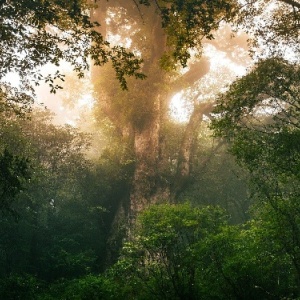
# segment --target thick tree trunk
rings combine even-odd
[[[154,100],[154,112],[151,121],[140,131],[136,129],[134,140],[134,150],[136,161],[136,167],[135,169],[130,198],[131,216],[133,220],[138,213],[152,204],[164,201],[169,197],[169,189],[160,182],[160,166],[162,163],[160,153],[161,144],[160,146],[161,124],[161,95],[157,95]]]
[[[161,123],[166,112],[165,104],[166,100],[165,84],[166,76],[159,66],[159,60],[162,56],[166,46],[166,37],[161,25],[161,20],[154,7],[147,9],[147,15],[144,15],[144,21],[146,26],[150,29],[148,32],[148,58],[144,61],[143,71],[148,77],[147,79],[136,86],[137,90],[142,89],[146,92],[143,96],[146,100],[141,99],[141,102],[146,101],[150,117],[145,120],[144,126],[135,126],[134,135],[134,151],[136,163],[132,184],[130,199],[130,212],[131,224],[139,212],[143,210],[152,204],[162,201],[169,196],[169,191],[168,187],[162,185],[160,181],[160,168],[162,156],[160,156],[161,146]]]
[[[157,171],[158,157],[159,141],[160,125],[158,115],[153,116],[153,120],[150,124],[140,131],[136,129],[134,140],[134,150],[136,161],[136,166],[132,185],[131,202],[131,212],[133,213],[141,211],[144,207],[150,200],[151,195],[155,192],[155,179]],[[159,113],[159,107],[157,107],[156,115]],[[155,100],[158,102],[160,100]],[[159,106],[159,104],[155,105]]]
[[[131,41],[139,44],[134,46],[141,49],[144,60],[142,71],[148,76],[144,81],[128,79],[128,91],[121,91],[112,71],[94,68],[93,73],[94,82],[104,82],[96,87],[99,97],[98,104],[102,114],[106,116],[114,125],[122,141],[130,141],[135,160],[135,166],[129,194],[120,198],[119,205],[113,221],[110,225],[110,231],[108,236],[106,260],[112,263],[116,257],[121,245],[123,229],[127,226],[131,227],[138,213],[146,208],[151,204],[157,202],[161,199],[169,197],[168,187],[163,186],[159,181],[160,159],[161,123],[166,110],[165,82],[166,74],[160,69],[159,60],[165,50],[166,38],[161,25],[161,20],[154,5],[149,8],[141,7],[139,12],[133,1],[119,1],[122,6],[120,13],[124,13],[124,17],[128,18],[128,22],[135,22],[140,23],[139,30],[141,30],[140,35],[145,37],[145,42],[143,38]],[[94,19],[101,24],[100,31],[103,36],[109,36],[111,27],[103,21],[107,18],[107,11],[118,5],[118,0],[100,1],[99,8],[93,13]],[[117,106],[122,100],[124,105]],[[105,80],[100,79],[105,76]]]

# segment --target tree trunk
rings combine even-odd
[[[171,190],[171,201],[175,202],[180,193],[185,189],[189,181],[191,169],[191,165],[193,153],[194,146],[197,140],[198,129],[203,119],[203,115],[208,114],[212,110],[213,104],[211,103],[200,103],[195,107],[193,112],[186,127],[182,141],[180,147],[178,155],[177,170]]]

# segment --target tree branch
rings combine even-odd
[[[283,2],[290,5],[294,7],[298,7],[296,8],[300,9],[300,3],[296,1],[292,0],[279,0],[277,1]]]

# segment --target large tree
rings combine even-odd
[[[142,72],[148,77],[142,81],[128,80],[128,91],[122,91],[111,76],[112,72],[108,69],[94,70],[93,78],[98,97],[98,109],[111,123],[115,128],[121,139],[131,151],[134,164],[129,202],[125,206],[130,216],[134,218],[137,213],[149,205],[161,201],[175,200],[177,196],[181,191],[190,173],[190,167],[193,147],[197,137],[196,133],[204,115],[209,113],[212,107],[211,103],[204,97],[201,91],[195,92],[189,91],[193,96],[194,110],[187,125],[181,129],[181,140],[175,156],[172,162],[170,152],[166,151],[169,140],[166,130],[170,123],[168,116],[168,108],[170,101],[175,94],[201,80],[210,70],[210,63],[208,57],[202,56],[204,43],[213,39],[213,34],[223,22],[229,21],[235,16],[238,6],[235,1],[145,1],[133,2],[111,1],[100,3],[98,8],[94,10],[93,15],[94,19],[102,23],[100,34],[107,37],[112,43],[121,43],[127,46],[130,50],[143,58]],[[170,174],[171,168],[174,172],[167,178],[164,174]],[[230,43],[233,49],[235,42]]]
[[[299,217],[299,204],[300,162],[299,157],[300,147],[299,115],[300,111],[299,100],[299,82],[300,78],[299,65],[278,58],[274,58],[260,62],[253,71],[243,78],[232,84],[228,92],[220,97],[215,112],[222,114],[212,123],[217,133],[229,140],[231,147],[231,151],[242,165],[248,169],[256,188],[255,193],[259,203],[260,211],[265,211],[266,207],[269,213],[273,217],[272,224],[275,236],[273,240],[278,240],[281,246],[293,262],[295,271],[299,280],[300,276],[299,253],[300,238]]]
[[[247,64],[247,52],[250,48],[253,59],[280,56],[297,58],[299,30],[298,26],[299,12],[298,2],[280,1],[162,1],[103,1],[93,13],[93,18],[101,23],[100,33],[113,43],[121,44],[143,58],[142,70],[147,77],[144,81],[128,80],[128,91],[122,91],[118,86],[109,69],[93,70],[93,80],[97,95],[98,117],[102,116],[114,129],[119,138],[118,148],[121,144],[127,155],[119,158],[126,166],[129,162],[133,167],[130,187],[121,199],[115,220],[119,220],[122,213],[126,223],[133,224],[138,213],[152,204],[165,201],[176,202],[189,184],[197,145],[199,125],[211,115],[212,109],[215,104],[216,94],[223,91],[224,83],[235,79],[230,64]],[[189,99],[192,108],[189,121],[181,126],[173,126],[168,114],[170,100],[178,93]],[[227,70],[214,67],[218,58],[211,54],[218,50],[228,61]],[[169,146],[174,140],[175,135],[178,144],[174,147]],[[211,153],[215,153],[221,145],[216,145]],[[233,35],[230,25],[234,26],[237,32]],[[116,229],[120,228],[121,223],[117,223]],[[229,37],[236,34],[235,40]]]
[[[262,215],[262,219],[270,220],[269,224],[272,228],[274,234],[269,238],[280,245],[280,249],[287,255],[292,263],[293,272],[299,285],[299,243],[300,239],[299,220],[299,107],[299,28],[299,1],[257,1],[257,5],[250,8],[252,13],[261,13],[265,18],[256,21],[255,27],[253,16],[248,16],[245,20],[252,20],[253,32],[257,38],[255,46],[260,46],[262,51],[258,53],[259,60],[248,74],[231,85],[228,91],[219,97],[215,112],[217,116],[213,123],[216,133],[226,139],[230,143],[231,151],[240,163],[250,171],[257,203],[256,215]]]

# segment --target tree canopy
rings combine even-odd
[[[89,67],[90,59],[94,65],[102,65],[111,61],[122,88],[126,87],[125,75],[133,75],[140,78],[145,77],[139,72],[141,60],[121,46],[111,46],[98,31],[99,24],[91,21],[89,11],[94,5],[84,1],[18,1],[10,0],[1,2],[0,6],[1,18],[0,32],[1,36],[0,46],[1,60],[0,64],[1,96],[2,110],[12,106],[16,109],[21,107],[28,108],[34,94],[34,87],[43,81],[49,83],[52,93],[61,87],[59,80],[63,81],[63,77],[58,68],[62,62],[69,62],[80,78]],[[53,74],[45,74],[41,69],[49,63],[57,67]],[[5,76],[10,73],[14,74],[14,84],[9,82]],[[14,106],[15,102],[19,105]]]

